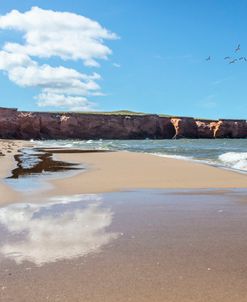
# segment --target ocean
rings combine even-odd
[[[175,158],[183,160],[195,161],[224,168],[231,169],[243,173],[247,173],[247,139],[190,139],[168,140],[152,140],[147,139],[143,140],[54,140],[36,141],[37,145],[43,147],[47,146],[52,147],[78,148],[85,149],[114,150],[120,150],[149,153],[157,156]]]

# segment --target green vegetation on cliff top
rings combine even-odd
[[[159,114],[151,113],[138,112],[126,110],[118,110],[116,111],[89,111],[75,112],[73,113],[82,114],[90,114],[113,115],[124,115],[135,116],[152,115],[152,114],[161,116],[162,117],[172,117],[172,115]]]

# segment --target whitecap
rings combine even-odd
[[[219,159],[222,163],[224,165],[231,168],[240,170],[247,171],[247,152],[228,152],[219,156]]]

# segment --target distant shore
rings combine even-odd
[[[127,111],[111,112],[33,112],[18,111],[17,109],[5,108],[0,107],[0,138],[27,139],[117,139],[153,139],[206,138],[210,139],[219,138],[247,138],[247,123],[246,119],[239,120],[226,119],[212,120],[199,118],[140,113]]]

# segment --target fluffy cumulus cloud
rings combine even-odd
[[[14,10],[7,14],[0,17],[0,30],[14,30],[20,32],[23,39],[23,43],[9,42],[7,40],[0,52],[0,70],[5,71],[11,81],[22,87],[37,87],[41,88],[41,93],[36,97],[39,106],[62,106],[73,110],[75,108],[88,109],[94,104],[88,101],[89,95],[102,95],[101,89],[97,81],[101,78],[98,73],[86,74],[71,68],[64,67],[63,65],[57,66],[51,66],[46,62],[41,64],[40,61],[49,60],[55,57],[60,59],[61,62],[69,61],[79,61],[79,64],[91,67],[99,67],[99,60],[106,60],[111,53],[111,49],[105,45],[105,40],[112,40],[118,38],[115,34],[102,27],[99,23],[77,14],[65,12],[57,12],[50,10],[45,10],[34,6],[32,9],[24,13]]]
[[[90,110],[93,104],[93,103],[88,101],[85,97],[75,96],[66,95],[60,94],[46,93],[42,93],[37,96],[38,101],[38,105],[42,107],[43,106],[54,106],[56,107],[62,105],[71,108],[71,110],[80,111]]]

